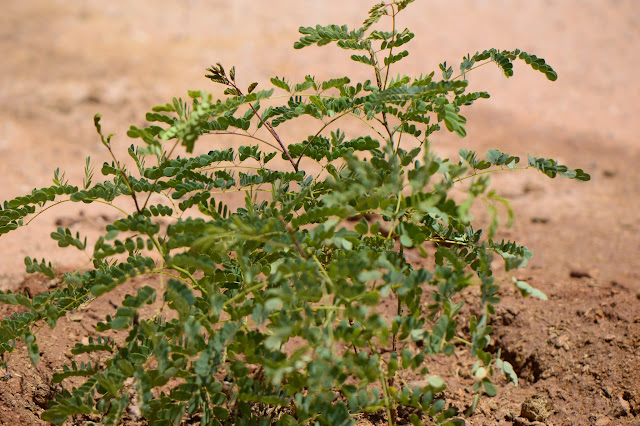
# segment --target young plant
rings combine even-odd
[[[463,108],[489,96],[486,92],[467,92],[469,72],[491,62],[507,77],[513,76],[512,62],[520,59],[553,81],[558,76],[544,60],[522,51],[490,49],[464,57],[457,73],[444,62],[438,74],[411,76],[390,73],[408,53],[405,45],[415,36],[409,29],[397,30],[396,17],[412,0],[375,4],[359,29],[333,25],[302,28],[295,49],[332,44],[355,52],[350,58],[371,70],[372,79],[358,83],[340,74],[324,82],[309,75],[296,84],[278,76],[270,80],[274,88],[258,90],[258,83],[242,86],[233,67],[227,72],[220,63],[208,69],[207,77],[225,90],[220,100],[205,91],[189,91],[190,103],[178,98],[147,113],[148,128],[131,127],[127,134],[141,143],[128,149],[136,167],[127,170],[112,151],[112,135],[104,136],[98,114],[94,125],[113,160],[100,168],[105,181],[93,183],[93,170],[88,160],[83,187],[72,186],[56,171],[53,185],[5,202],[0,214],[0,235],[15,230],[50,205],[66,201],[115,205],[116,199],[130,198],[134,208],[108,225],[93,246],[91,268],[63,274],[61,287],[33,297],[8,291],[0,294],[0,302],[24,306],[23,312],[3,320],[0,326],[0,353],[12,352],[23,341],[34,365],[40,358],[35,331],[102,297],[135,276],[147,275],[146,285],[125,297],[114,313],[95,325],[96,335],[86,343],[77,343],[71,354],[99,353],[101,361],[92,365],[75,362],[52,376],[55,383],[71,377],[84,377],[81,386],[68,387],[54,398],[41,418],[59,424],[72,416],[98,415],[104,424],[118,424],[127,408],[134,405],[151,425],[177,424],[189,419],[207,424],[353,424],[358,413],[379,413],[389,422],[463,424],[460,414],[444,400],[445,381],[429,371],[430,360],[437,354],[451,355],[461,343],[475,359],[473,393],[466,416],[472,413],[482,395],[497,395],[492,379],[494,368],[518,384],[512,365],[487,350],[499,285],[491,268],[492,255],[503,257],[506,271],[525,266],[533,253],[515,242],[493,240],[498,225],[496,205],[509,203],[488,188],[490,173],[534,169],[552,178],[561,176],[586,182],[590,176],[546,158],[522,158],[491,149],[484,158],[462,148],[457,159],[442,159],[429,147],[430,136],[443,128],[465,137]],[[254,140],[254,145],[237,145],[199,155],[192,154],[200,137],[229,134]],[[277,129],[304,115],[318,122],[303,141],[285,141]],[[62,227],[50,235],[62,247],[90,250],[86,239]],[[475,226],[469,209],[477,199],[487,201],[492,219],[486,232]],[[370,133],[347,135],[336,122],[349,118],[367,124]],[[49,261],[25,258],[27,272],[56,276]],[[521,294],[545,298],[544,294],[524,282],[513,279]],[[227,194],[244,193],[245,207],[230,209]],[[461,308],[473,293],[476,316],[461,316]],[[418,263],[408,261],[409,251],[429,259]],[[451,197],[453,187],[465,190],[465,199]],[[393,302],[392,313],[380,308],[382,301]],[[181,144],[188,156],[173,155]],[[151,195],[167,200],[151,205]],[[314,173],[302,168],[315,161]],[[391,30],[376,29],[382,20]]]

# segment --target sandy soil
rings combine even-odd
[[[545,424],[640,424],[640,171],[640,123],[635,116],[640,85],[635,79],[640,60],[640,5],[634,0],[565,0],[561,1],[463,0],[454,3],[419,0],[399,22],[416,32],[403,72],[410,74],[433,71],[442,60],[456,65],[463,55],[487,48],[519,48],[545,58],[560,75],[554,84],[524,66],[517,66],[514,78],[506,81],[495,67],[482,67],[469,76],[474,90],[489,90],[493,99],[474,105],[468,113],[468,138],[437,137],[434,144],[443,155],[453,155],[461,145],[482,152],[494,147],[516,155],[550,156],[591,173],[592,182],[553,181],[533,172],[494,179],[501,194],[512,199],[519,221],[504,235],[528,246],[537,254],[528,268],[517,275],[549,294],[550,301],[522,300],[505,287],[494,345],[514,364],[521,379],[521,386],[504,385],[496,399],[484,402],[470,424],[530,424],[519,415],[532,396],[544,398],[553,406]],[[205,67],[218,61],[237,68],[239,79],[267,85],[269,76],[282,75],[300,81],[306,73],[328,78],[362,70],[336,48],[292,50],[299,26],[331,23],[357,25],[372,2],[327,0],[322,2],[189,0],[177,3],[165,0],[111,1],[31,0],[27,2],[4,2],[0,22],[0,153],[0,199],[5,200],[48,184],[56,167],[66,170],[72,182],[80,183],[86,155],[100,164],[107,158],[93,129],[92,116],[101,111],[106,132],[118,133],[115,140],[121,153],[131,143],[125,134],[130,124],[141,125],[148,108],[186,94],[187,89],[212,88],[203,77]],[[42,238],[61,223],[94,236],[105,224],[104,210],[74,206],[49,211],[25,228],[1,238],[0,288],[42,290],[49,284],[33,277],[24,282],[23,257],[49,257],[61,269],[79,266],[87,258],[60,251],[51,256],[55,243]],[[76,319],[62,322],[50,337],[42,336],[43,359],[37,370],[30,369],[22,357],[12,358],[14,375],[0,386],[0,424],[40,424],[38,417],[51,393],[49,382],[52,369],[61,367],[73,338],[81,338],[92,331],[87,322]],[[458,375],[466,361],[460,360],[458,365],[442,364],[443,373],[452,384],[450,396],[461,406],[468,402],[465,378]],[[111,310],[106,299],[90,315]]]

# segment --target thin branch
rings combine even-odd
[[[487,60],[487,61],[473,67],[469,69],[455,77],[450,80],[451,81],[453,81],[465,76],[466,74],[467,73],[478,68],[493,62],[493,60]]]
[[[233,132],[217,131],[211,131],[206,133],[206,134],[217,135],[230,135],[246,137],[256,140],[265,144],[281,152],[285,152],[280,147],[269,142],[263,139],[262,139],[250,134],[245,134]]]
[[[302,160],[303,156],[306,151],[320,134],[323,130],[334,122],[343,117],[351,113],[351,111],[347,111],[331,120],[322,127],[313,137],[306,145],[300,154],[296,163],[295,166],[296,172],[297,170],[301,160]]]
[[[120,165],[119,161],[115,157],[115,156],[110,146],[110,143],[103,144],[106,146],[124,181],[126,185],[129,190],[134,201],[137,212],[141,214],[141,210],[138,203],[135,191],[130,183],[128,178],[124,172],[124,171]]]
[[[370,58],[373,64],[376,80],[379,91],[383,90],[379,65],[379,62],[376,55],[374,51],[370,48],[369,50]],[[386,130],[389,136],[389,142],[393,149],[393,134],[390,130],[386,113],[383,109],[382,114],[383,118],[382,123]]]
[[[38,212],[26,222],[24,226],[26,226],[30,224],[33,220],[45,211],[58,205],[66,202],[70,202],[71,200],[69,199],[67,200],[62,200],[55,203],[49,206]],[[126,216],[129,214],[127,212],[112,204],[105,201],[100,200],[96,199],[87,199],[93,202],[96,202],[104,204],[112,207],[118,210]]]
[[[278,215],[278,218],[281,223],[284,227],[288,233],[291,239],[294,243],[298,252],[304,259],[308,259],[308,256],[304,251],[293,231],[287,224],[284,219],[281,215]]]
[[[252,103],[249,102],[248,104],[260,122],[264,125],[278,143],[287,157],[297,173],[298,167],[291,156],[289,152],[286,148],[278,135],[275,131],[273,127],[263,119],[255,108]],[[233,87],[239,96],[244,96],[241,90],[237,87],[235,83],[227,79],[228,84]]]

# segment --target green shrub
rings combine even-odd
[[[3,320],[0,326],[0,353],[11,352],[23,341],[35,366],[40,354],[34,333],[44,322],[54,329],[56,321],[138,275],[159,274],[169,280],[155,279],[122,300],[121,306],[94,327],[98,336],[87,344],[77,343],[71,354],[100,353],[102,362],[94,365],[76,362],[53,375],[53,382],[84,375],[82,385],[58,394],[41,417],[57,424],[74,415],[98,415],[105,424],[117,424],[128,406],[135,406],[152,425],[178,424],[188,419],[206,424],[351,424],[356,414],[378,412],[392,425],[403,416],[413,423],[464,423],[444,399],[445,382],[428,371],[434,354],[451,355],[461,343],[475,359],[472,412],[482,395],[495,396],[494,368],[517,383],[512,366],[487,351],[499,286],[490,267],[493,254],[502,257],[507,271],[525,266],[532,253],[515,242],[493,240],[498,224],[497,206],[510,206],[489,187],[489,173],[535,169],[552,178],[558,175],[586,182],[590,176],[546,158],[521,158],[492,149],[481,159],[475,152],[461,148],[458,159],[440,159],[429,145],[429,137],[443,127],[464,138],[466,120],[460,109],[489,96],[486,92],[467,92],[469,71],[491,62],[507,77],[513,75],[512,62],[520,59],[553,80],[558,76],[544,60],[524,52],[491,49],[463,58],[458,76],[445,62],[437,74],[392,77],[391,68],[409,54],[405,46],[415,35],[407,29],[397,31],[395,17],[411,0],[375,5],[359,30],[335,25],[300,28],[301,38],[293,47],[334,44],[355,53],[350,58],[372,70],[372,80],[357,83],[342,75],[323,82],[307,75],[299,84],[272,77],[273,88],[259,90],[256,83],[241,87],[233,67],[228,72],[219,64],[208,69],[207,77],[225,90],[220,100],[203,91],[190,91],[190,103],[177,99],[146,114],[148,128],[131,127],[127,134],[142,141],[128,150],[136,166],[128,171],[112,152],[112,135],[103,135],[98,114],[94,124],[113,161],[102,166],[103,182],[94,184],[89,160],[83,187],[72,186],[56,171],[54,185],[5,202],[0,214],[0,234],[24,225],[24,219],[62,201],[113,204],[117,198],[131,198],[135,208],[109,224],[94,245],[90,269],[64,274],[61,287],[34,297],[10,292],[0,293],[1,302],[25,307],[24,312]],[[246,136],[256,143],[182,157],[173,154],[180,143],[191,154],[200,136],[217,134]],[[318,121],[307,139],[287,144],[278,134],[278,128],[303,115]],[[61,246],[88,251],[87,240],[60,227],[50,235]],[[486,202],[491,219],[484,231],[473,226],[470,208],[477,199]],[[349,117],[369,125],[369,134],[346,135],[334,122]],[[49,261],[26,258],[27,272],[56,276]],[[230,209],[223,194],[244,192],[245,207]],[[476,316],[461,318],[462,298],[473,295]],[[545,298],[544,293],[513,279],[521,294]],[[155,315],[142,315],[140,309],[159,298]],[[378,309],[383,299],[394,303],[393,316]],[[314,174],[301,170],[301,160],[317,162]],[[429,259],[418,264],[407,261],[407,252]],[[150,195],[164,196],[165,203],[150,205]],[[463,189],[464,197],[451,197],[453,187]],[[410,387],[407,383],[421,376],[420,386]],[[123,330],[122,339],[114,339],[112,330]],[[383,19],[391,31],[376,28]]]

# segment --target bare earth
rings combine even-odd
[[[469,76],[473,90],[488,90],[493,98],[473,106],[466,114],[469,124],[466,140],[437,135],[433,142],[443,156],[454,156],[460,146],[483,152],[494,147],[515,155],[548,156],[591,173],[591,183],[551,180],[531,171],[494,178],[501,195],[511,198],[519,220],[503,236],[527,245],[536,255],[529,267],[515,275],[547,293],[549,302],[519,298],[509,284],[504,285],[493,344],[513,364],[520,378],[520,387],[502,383],[498,397],[483,402],[469,424],[512,424],[595,425],[640,424],[640,168],[639,121],[635,115],[640,94],[637,72],[640,65],[640,4],[635,0],[465,0],[450,2],[418,0],[399,21],[417,33],[402,72],[409,74],[429,73],[444,59],[456,67],[463,55],[488,48],[519,48],[545,58],[560,75],[555,84],[520,64],[513,79],[505,80],[494,66],[482,67]],[[49,185],[55,167],[66,170],[72,182],[80,183],[86,155],[100,165],[107,158],[93,128],[92,116],[101,111],[106,132],[114,132],[121,154],[131,142],[125,134],[130,124],[141,125],[149,108],[186,94],[187,89],[211,89],[203,70],[214,62],[237,66],[238,79],[268,86],[268,78],[279,74],[299,82],[307,73],[323,78],[341,76],[352,71],[371,79],[338,48],[292,50],[298,27],[329,23],[358,25],[373,2],[333,0],[319,2],[187,0],[178,3],[166,0],[110,1],[32,0],[4,2],[0,21],[0,174],[0,201]],[[10,362],[11,375],[0,383],[0,424],[43,424],[39,417],[51,393],[50,373],[67,361],[72,342],[93,334],[92,324],[114,309],[108,302],[120,303],[113,294],[50,331],[44,327],[39,336],[43,358],[35,371],[24,357],[15,353]],[[50,283],[37,277],[24,278],[24,256],[52,259],[61,271],[80,266],[88,257],[57,248],[46,236],[60,224],[95,236],[113,216],[111,211],[75,205],[51,210],[20,230],[2,237],[0,248],[0,289],[46,290]],[[459,358],[433,366],[450,383],[448,394],[459,408],[470,402],[467,360]],[[538,424],[520,416],[532,404],[542,409]],[[142,283],[135,281],[121,291],[129,291]],[[362,422],[381,423],[373,417]],[[2,306],[3,317],[12,311]]]

